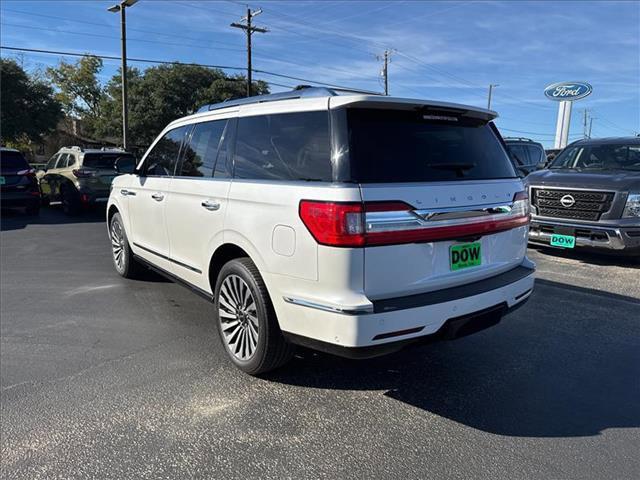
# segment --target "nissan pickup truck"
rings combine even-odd
[[[529,235],[529,243],[567,249],[588,249],[629,256],[637,262],[640,258],[640,137],[589,139],[576,141],[566,147],[547,168],[532,173],[524,179],[529,192],[532,217]]]

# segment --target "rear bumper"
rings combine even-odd
[[[283,332],[291,342],[351,358],[367,358],[392,352],[409,343],[445,338],[457,338],[494,325],[509,311],[522,305],[530,296],[534,283],[534,269],[532,263],[526,263],[500,275],[472,284],[419,295],[375,302],[372,313],[349,313],[325,310],[312,306],[285,301],[278,305],[278,312],[296,320],[297,330]]]
[[[575,247],[625,254],[640,254],[640,227],[616,227],[591,224],[573,224],[560,221],[532,220],[529,232],[529,243],[541,245],[550,246],[550,240],[555,228],[568,228],[575,229]]]
[[[0,203],[3,208],[18,208],[39,206],[41,201],[40,191],[3,192],[3,190],[0,194]]]

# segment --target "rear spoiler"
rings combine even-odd
[[[365,108],[373,108],[403,110],[422,110],[428,115],[441,116],[446,117],[447,115],[451,116],[476,119],[485,122],[490,122],[498,117],[497,112],[483,108],[460,104],[445,102],[377,96],[360,95],[356,96],[329,97],[329,109],[354,107]]]

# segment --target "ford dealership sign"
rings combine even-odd
[[[585,82],[562,82],[550,85],[545,88],[544,93],[547,98],[557,101],[572,101],[584,98],[591,94],[592,90],[592,86]]]

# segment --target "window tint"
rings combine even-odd
[[[55,154],[50,158],[45,167],[46,170],[54,168],[57,160],[59,156],[59,154]]]
[[[126,153],[111,152],[109,153],[91,153],[85,154],[83,161],[83,166],[86,167],[98,169],[111,169],[115,170],[115,161],[120,158],[134,162],[134,158],[132,154]],[[124,161],[121,165],[125,165]]]
[[[238,178],[253,179],[288,180],[308,180],[331,181],[330,140],[329,141],[328,113],[324,111],[269,115],[239,118],[234,161],[234,176]]]
[[[69,159],[69,154],[60,154],[60,155],[55,166],[55,168],[66,168],[68,157]]]
[[[168,132],[160,139],[146,157],[145,162],[145,170],[147,175],[154,176],[173,176],[175,168],[178,158],[183,139],[188,127],[179,127]]]
[[[68,156],[67,161],[65,166],[68,167],[72,166],[76,163],[76,159],[75,155],[71,154],[68,154]]]
[[[24,157],[21,152],[5,151],[0,152],[0,172],[11,171],[18,171],[28,169],[30,168],[27,161]]]
[[[543,149],[536,145],[527,145],[526,147],[528,151],[530,164],[536,164],[545,161],[546,157],[545,153]]]
[[[234,143],[235,134],[235,130],[237,123],[237,119],[230,119],[227,123],[219,148],[216,164],[215,165],[214,178],[231,178],[233,169],[231,154],[231,147]]]
[[[185,147],[180,173],[181,176],[198,177],[211,177],[218,153],[219,145],[227,120],[219,120],[217,121],[207,122],[196,124],[193,131],[189,145]]]
[[[640,146],[632,144],[631,145],[619,144],[586,144],[572,146],[565,148],[556,158],[550,168],[555,169],[560,168],[575,169],[579,171],[586,170],[627,170],[640,171]]]
[[[518,166],[527,165],[532,163],[529,155],[530,151],[528,147],[524,145],[520,144],[507,144],[508,151],[512,159],[515,161]]]
[[[352,180],[364,183],[419,182],[506,178],[515,178],[514,168],[500,142],[490,125],[476,120],[462,117],[454,121],[426,119],[424,114],[418,111],[362,109],[348,109],[347,114]]]

